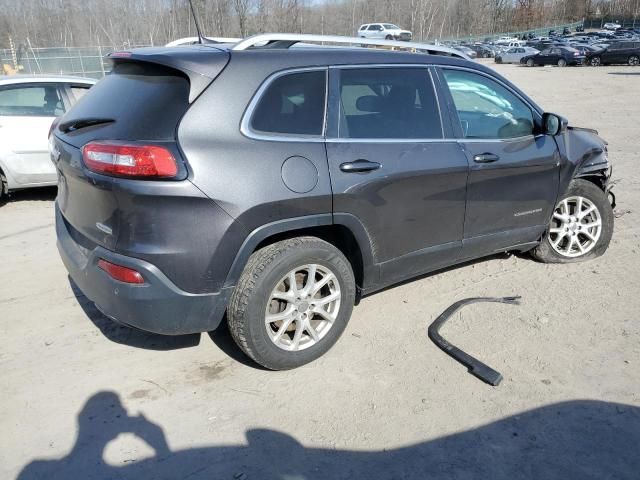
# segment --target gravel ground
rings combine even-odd
[[[638,147],[640,136],[640,68],[527,68],[502,64],[498,70],[525,90],[545,108],[568,117],[573,125],[596,128],[609,143],[618,200],[614,237],[607,255],[588,263],[558,266],[538,264],[525,256],[498,256],[453,268],[363,299],[339,343],[323,358],[296,371],[270,372],[256,368],[237,352],[227,332],[176,338],[153,336],[113,324],[71,288],[56,250],[53,223],[53,190],[20,193],[0,209],[0,334],[4,341],[0,354],[0,478],[79,479],[127,478],[206,479],[423,478],[547,478],[638,478],[640,470],[640,181]],[[484,385],[427,340],[426,326],[452,302],[470,296],[497,296],[521,294],[523,305],[480,304],[463,309],[443,330],[444,335],[503,373],[504,381],[498,388]]]

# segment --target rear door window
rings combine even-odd
[[[298,72],[282,75],[271,82],[259,100],[251,118],[251,129],[257,132],[288,135],[321,136],[323,132],[325,114],[326,80],[326,70],[319,70],[315,71]]]
[[[57,85],[30,85],[26,86],[8,86],[0,89],[0,116],[21,116],[44,117],[53,117],[61,115],[65,113],[65,109],[60,89]]]
[[[505,139],[516,138],[533,134],[534,121],[532,112],[529,106],[513,93],[497,82],[483,75],[465,71],[445,69],[444,76],[448,87],[453,99],[464,137],[470,139]]]
[[[439,139],[443,137],[440,115],[429,71],[425,68],[358,68],[354,69],[341,69],[340,74],[340,107],[339,138],[379,139]]]

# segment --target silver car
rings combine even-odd
[[[0,198],[13,190],[35,187],[57,185],[57,175],[48,150],[48,133],[54,119],[67,111],[97,80],[77,77],[15,75],[0,78]]]
[[[393,24],[385,23],[372,23],[370,24],[362,24],[358,30],[357,35],[362,38],[410,41],[412,38],[412,32],[401,28]]]
[[[500,53],[495,56],[495,63],[512,63],[519,64],[522,57],[539,53],[537,49],[530,47],[512,47]]]

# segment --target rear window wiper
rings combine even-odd
[[[80,129],[92,126],[116,122],[114,119],[106,118],[83,118],[79,119],[73,120],[60,124],[59,128],[63,133],[67,133],[79,130]]]

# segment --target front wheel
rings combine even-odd
[[[559,59],[557,63],[558,67],[566,67],[567,63],[566,60],[561,58],[562,59]]]
[[[577,179],[571,182],[570,186],[555,208],[546,234],[539,245],[532,252],[533,257],[545,263],[565,263],[582,261],[599,257],[607,250],[613,233],[614,217],[612,208],[605,193],[598,187],[589,181]]]
[[[533,67],[534,65],[534,61],[531,59],[529,59],[526,61],[526,65],[529,67]]]
[[[600,57],[596,56],[594,57],[593,57],[589,60],[589,64],[594,67],[597,67],[601,65],[601,61]]]
[[[628,60],[628,64],[631,66],[636,66],[640,65],[640,57],[636,55],[631,55]]]
[[[298,367],[316,359],[328,351],[336,342],[344,330],[351,315],[355,299],[355,279],[350,263],[342,253],[332,245],[316,237],[298,237],[269,245],[253,253],[248,262],[230,300],[227,314],[229,329],[236,343],[248,356],[261,365],[272,370],[284,370]]]

